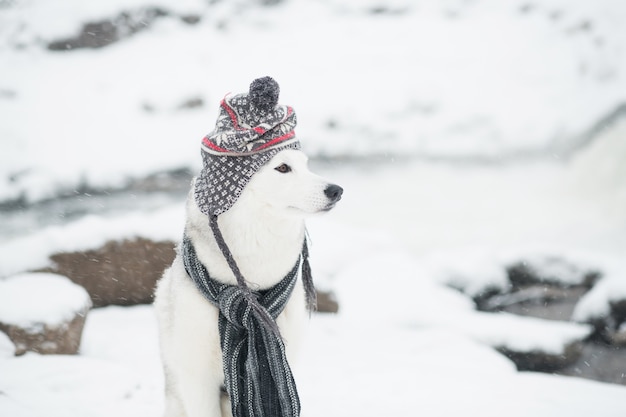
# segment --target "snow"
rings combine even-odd
[[[587,293],[583,297],[576,306],[573,315],[573,319],[580,321],[590,321],[605,316],[610,310],[610,305],[614,302],[626,299],[626,262],[622,259],[609,264],[604,271],[602,279]]]
[[[337,0],[306,2],[286,1],[270,8],[249,2],[184,2],[135,0],[131,2],[18,1],[0,12],[0,58],[5,64],[0,89],[0,111],[4,116],[0,129],[5,145],[0,160],[0,200],[38,201],[85,186],[118,188],[145,174],[183,168],[198,168],[197,148],[200,138],[212,128],[220,99],[228,92],[245,91],[251,78],[271,73],[282,85],[282,101],[296,106],[299,116],[299,133],[309,154],[353,157],[378,156],[500,159],[550,153],[562,157],[587,139],[586,134],[624,102],[626,88],[623,20],[626,12],[620,0],[578,1],[549,0],[536,5],[514,0],[379,3]],[[49,52],[45,43],[77,35],[82,24],[139,10],[142,6],[158,6],[171,14],[154,21],[151,27],[103,49]],[[184,110],[179,107],[190,98],[201,98],[207,107]],[[250,48],[251,38],[259,45],[277,45],[276,57],[269,60],[265,48]],[[183,24],[179,16],[195,12],[202,20],[198,25]],[[60,165],[54,155],[60,152],[70,153]]]
[[[488,290],[506,291],[510,286],[504,263],[494,250],[485,248],[467,248],[463,250],[449,251],[431,254],[428,260],[429,268],[428,273],[438,282],[460,290],[466,294],[474,297]]]
[[[519,373],[511,362],[493,349],[505,347],[517,351],[560,353],[568,343],[584,338],[591,331],[587,325],[553,322],[504,314],[477,313],[469,296],[447,286],[447,282],[433,272],[443,265],[444,254],[416,256],[386,232],[361,228],[356,230],[334,218],[334,213],[310,221],[309,227],[313,242],[311,249],[315,276],[335,291],[341,305],[338,315],[315,314],[310,321],[306,343],[295,370],[304,409],[303,416],[344,414],[348,408],[357,416],[406,415],[408,409],[439,416],[470,412],[493,417],[506,413],[514,416],[563,414],[583,416],[593,409],[596,416],[622,416],[626,411],[623,387],[565,377]],[[75,357],[29,354],[16,358],[0,357],[0,413],[18,417],[33,417],[46,413],[54,416],[159,415],[162,409],[163,379],[160,366],[156,323],[151,305],[134,307],[109,307],[93,310],[88,314],[79,355]],[[156,230],[169,221],[180,224],[182,214],[179,205],[144,215],[142,222],[137,212],[118,217],[82,219],[67,225],[68,236],[87,246],[113,231],[121,237],[145,232],[156,237],[176,239],[175,227]],[[450,252],[449,260],[460,259],[454,266],[469,277],[492,271],[502,258],[496,251],[475,251],[470,248],[466,253],[458,249]],[[478,278],[475,284],[467,277],[469,287],[478,289],[501,281]],[[58,250],[58,241],[51,240],[47,253]],[[81,242],[79,229],[88,236]],[[11,252],[7,245],[2,252]]]
[[[6,334],[0,331],[0,358],[8,358],[14,356],[15,352],[15,346]]]
[[[81,356],[66,356],[62,355],[46,356],[29,353],[13,360],[0,359],[0,366],[3,371],[0,375],[0,384],[3,394],[0,398],[0,405],[3,415],[19,417],[47,415],[57,417],[70,416],[101,417],[113,415],[126,416],[154,415],[158,412],[154,405],[155,397],[145,394],[142,377],[132,370],[119,365],[112,361],[103,361]]]
[[[482,345],[450,332],[438,329],[400,330],[387,327],[373,329],[365,323],[357,325],[323,317],[313,319],[311,341],[306,350],[309,355],[297,375],[306,415],[341,415],[350,409],[350,415],[371,416],[394,416],[426,414],[432,416],[470,415],[499,416],[540,416],[561,415],[584,416],[590,413],[604,417],[621,416],[626,409],[623,403],[623,387],[539,374],[518,373],[509,361]]]
[[[335,285],[343,316],[355,322],[362,321],[381,327],[394,323],[411,328],[435,328],[449,330],[497,348],[501,347],[520,352],[540,351],[552,354],[561,354],[568,344],[584,339],[592,331],[590,326],[572,323],[551,322],[503,313],[495,314],[475,312],[472,300],[457,291],[437,283],[420,264],[410,257],[395,253],[385,256],[371,256],[343,270]],[[380,277],[392,277],[393,285],[385,285]],[[472,270],[478,275],[482,268]],[[357,290],[358,296],[350,295]]]
[[[307,343],[295,370],[305,417],[318,415],[403,416],[408,414],[510,416],[625,416],[624,387],[568,377],[520,372],[496,348],[556,354],[589,333],[588,320],[608,314],[611,302],[626,296],[626,217],[625,122],[613,120],[601,129],[596,125],[625,103],[626,9],[620,0],[473,1],[344,0],[288,1],[267,8],[250,1],[62,1],[22,0],[0,6],[0,138],[0,202],[22,199],[28,204],[89,189],[122,188],[135,179],[182,168],[198,171],[200,138],[213,127],[220,99],[228,92],[245,91],[251,79],[269,73],[281,83],[281,101],[295,106],[299,117],[298,134],[314,169],[346,189],[341,203],[330,214],[309,221],[313,273],[318,287],[335,291],[341,311],[336,315],[312,315]],[[0,414],[16,417],[55,416],[153,416],[162,413],[162,382],[155,317],[150,306],[101,308],[88,312],[79,356],[28,354],[12,358],[12,345],[0,331]],[[5,284],[22,277],[29,293],[44,284],[16,274],[49,266],[51,253],[100,248],[106,241],[138,237],[177,241],[185,225],[182,200],[100,212],[0,236],[0,312],[21,320],[44,314],[45,302],[32,306],[25,297],[10,297]],[[599,270],[602,279],[577,303],[573,322],[564,323],[511,315],[476,312],[472,298],[487,290],[507,290],[506,265],[522,261],[565,284],[580,284],[584,271]],[[50,52],[45,43],[76,35],[84,23],[109,18],[155,5],[169,12],[146,29],[103,49]],[[54,300],[67,308],[79,299],[63,289]],[[198,14],[202,22],[191,26],[180,21],[185,14]],[[591,145],[574,153],[592,131],[599,134]],[[205,106],[184,110],[182,103],[200,98]],[[57,321],[59,310],[45,310],[46,320]]]
[[[451,328],[462,334],[466,334],[493,347],[502,348],[517,352],[543,352],[554,355],[563,354],[566,346],[582,340],[588,336],[592,330],[591,326],[564,322],[555,322],[518,316],[504,313],[493,314],[485,313],[475,313],[477,314],[462,316]]]
[[[77,313],[84,314],[91,306],[91,300],[86,290],[81,286],[75,284],[66,277],[57,274],[47,273],[23,273],[0,280],[0,322],[25,328],[29,328],[44,325],[59,326],[72,320]]]
[[[574,416],[597,415],[605,417],[621,416],[626,410],[623,400],[624,388],[574,378],[518,373],[512,363],[486,346],[449,330],[438,328],[411,329],[393,325],[378,327],[365,321],[357,322],[342,317],[315,315],[311,321],[307,342],[295,369],[303,405],[303,416],[349,414],[362,416],[405,415],[409,410],[436,416],[446,416],[464,413],[498,417],[504,413],[512,416],[568,414]],[[129,416],[159,415],[162,405],[162,388],[155,320],[150,306],[110,307],[91,311],[86,324],[80,356],[43,356],[32,354],[9,360],[1,359],[0,387],[4,395],[0,397],[0,409],[4,414],[17,417],[43,415],[61,416],[76,415],[89,417],[110,415]]]
[[[586,325],[476,312],[470,297],[488,288],[507,288],[502,272],[507,262],[544,255],[557,255],[582,269],[596,268],[606,274],[578,305],[580,319],[587,317],[584,310],[605,309],[623,285],[624,221],[609,214],[615,193],[596,193],[592,201],[566,187],[572,173],[570,167],[448,167],[435,164],[402,165],[363,170],[349,166],[319,166],[317,170],[346,188],[344,199],[332,213],[309,221],[313,273],[323,288],[335,290],[341,310],[337,316],[314,315],[310,324],[308,342],[295,372],[306,415],[338,415],[348,409],[361,416],[406,415],[408,410],[442,416],[464,413],[498,416],[505,412],[514,416],[588,415],[621,416],[626,412],[623,387],[566,377],[519,373],[508,359],[494,351],[494,347],[559,354],[569,342],[583,338],[591,329]],[[0,361],[0,413],[20,417],[32,417],[40,415],[123,416],[159,415],[162,405],[162,382],[155,323],[151,307],[110,307],[89,312],[78,357],[27,355]],[[156,209],[131,211],[122,214],[92,215],[3,241],[0,247],[3,274],[47,265],[47,255],[63,250],[92,249],[112,238],[122,239],[136,236],[177,240],[183,228],[184,215],[182,202]],[[29,249],[31,256],[18,256]]]
[[[543,282],[559,282],[566,285],[584,285],[588,273],[595,272],[593,269],[585,269],[562,258],[557,258],[543,254],[533,254],[518,258],[522,260],[523,266],[527,268],[532,272],[538,275]]]
[[[27,269],[42,268],[50,264],[49,256],[61,252],[68,252],[98,248],[110,240],[123,239],[131,239],[138,236],[156,240],[168,240],[177,241],[182,234],[184,223],[184,209],[182,203],[147,212],[130,212],[118,217],[109,217],[93,215],[88,215],[62,226],[50,226],[27,235],[17,237],[4,242],[0,241],[0,276],[7,276]]]
[[[159,350],[157,340],[157,325],[152,308],[143,307],[128,308],[123,307],[111,306],[106,308],[92,311],[88,317],[88,324],[85,328],[81,345],[81,355],[101,360],[118,362],[130,368],[135,369],[150,380],[158,380],[162,379],[160,364]],[[117,340],[114,345],[110,340]]]

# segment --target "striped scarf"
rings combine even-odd
[[[287,303],[297,280],[300,260],[278,284],[266,290],[260,291],[251,291],[247,286],[223,284],[210,277],[206,269],[197,257],[192,241],[185,235],[182,246],[182,256],[187,273],[204,296],[219,309],[219,329],[226,390],[230,397],[234,417],[297,417],[300,413],[300,403],[294,379],[286,357],[284,344],[275,321]],[[306,243],[306,238],[303,250],[303,269],[308,266]],[[270,319],[273,325],[267,324]]]

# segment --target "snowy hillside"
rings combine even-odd
[[[312,155],[353,158],[363,156],[487,159],[543,155],[564,156],[590,138],[597,128],[619,112],[626,98],[626,29],[626,9],[620,0],[584,1],[547,0],[536,4],[519,0],[445,1],[284,1],[269,5],[250,0],[205,2],[199,0],[171,1],[59,1],[25,0],[5,2],[0,9],[0,60],[4,63],[0,83],[0,135],[4,147],[0,159],[0,201],[20,199],[35,201],[82,188],[121,187],[132,179],[156,172],[198,167],[197,146],[201,137],[212,129],[219,100],[228,92],[246,91],[250,79],[270,73],[282,84],[282,101],[295,107],[299,115],[298,133]],[[97,35],[110,42],[98,49],[72,48],[81,40],[90,46]]]

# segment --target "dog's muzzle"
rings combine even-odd
[[[339,201],[340,200],[343,193],[343,188],[339,186],[334,184],[329,184],[324,190],[324,194],[327,196],[331,203],[333,205]]]

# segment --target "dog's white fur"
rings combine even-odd
[[[218,217],[219,228],[243,275],[252,287],[261,289],[270,287],[280,281],[299,259],[305,234],[305,218],[311,214],[331,209],[334,204],[324,191],[331,183],[308,171],[306,155],[295,150],[282,150],[254,175],[232,208]],[[159,327],[162,359],[166,378],[165,417],[207,417],[230,416],[230,405],[220,391],[224,379],[218,329],[218,310],[203,297],[185,271],[182,259],[178,255],[170,268],[166,270],[156,290],[155,305]],[[198,257],[214,279],[236,285],[236,279],[215,241],[206,216],[200,212],[194,201],[193,184],[186,205],[187,217],[185,231],[195,247]],[[291,298],[276,321],[285,342],[288,360],[292,363],[298,347],[303,321],[307,317],[303,284],[299,280]],[[284,164],[291,168],[290,172],[282,173],[275,169]]]

